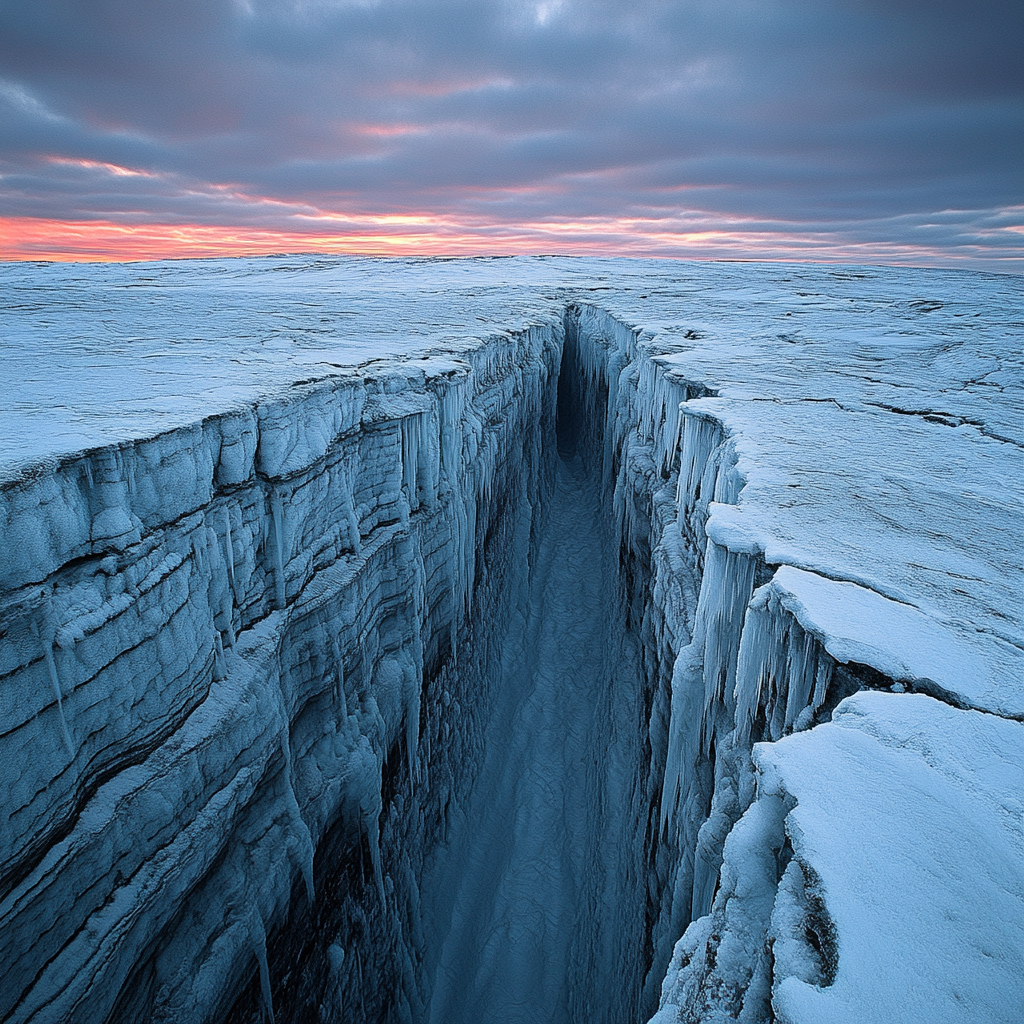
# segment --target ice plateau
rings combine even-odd
[[[437,260],[274,257],[107,265],[0,264],[4,303],[0,351],[0,1021],[357,1021],[461,1024],[1015,1022],[1024,1019],[1024,281],[1015,277],[946,270],[548,258]]]

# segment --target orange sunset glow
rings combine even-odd
[[[287,252],[387,256],[453,256],[546,254],[656,256],[681,258],[744,259],[755,251],[760,259],[909,264],[949,261],[951,254],[937,247],[871,242],[839,244],[826,235],[730,230],[671,231],[660,228],[657,221],[614,219],[537,223],[484,228],[425,214],[358,219],[358,224],[345,231],[275,230],[236,226],[129,224],[100,221],[77,222],[30,218],[0,218],[0,249],[5,260],[98,262],[270,255]],[[986,255],[981,246],[958,255],[964,261]]]
[[[1007,70],[1020,60],[998,2],[931,16],[911,5],[813,4],[664,4],[649,0],[616,9],[574,0],[520,4],[393,0],[372,4],[220,0],[201,5],[83,5],[53,0],[62,13],[59,33],[42,8],[0,14],[0,54],[0,260],[106,261],[310,252],[386,255],[570,254],[956,265],[1015,272],[1024,270],[1023,107],[1018,81]]]

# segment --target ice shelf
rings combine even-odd
[[[1016,277],[941,270],[551,258],[437,260],[274,257],[112,265],[0,264],[5,310],[0,341],[0,967],[0,1020],[381,1020],[445,1024],[596,1021],[1018,1021],[1024,1017],[1024,826],[1024,559],[1024,284]]]

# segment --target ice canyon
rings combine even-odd
[[[1018,1022],[1024,1018],[1024,323],[1024,281],[1015,277],[946,270],[548,258],[438,260],[272,257],[111,265],[4,264],[0,431],[0,1020],[476,1024]]]

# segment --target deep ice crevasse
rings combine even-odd
[[[651,717],[635,725],[646,747],[620,801],[651,823],[623,842],[612,874],[650,894],[646,908],[612,929],[638,959],[617,977],[592,972],[611,952],[585,929],[572,948],[568,1014],[595,1021],[615,997],[609,985],[636,989],[636,1020],[665,981],[660,1019],[742,1005],[748,1019],[817,1020],[828,1011],[870,1020],[870,1006],[899,1005],[906,976],[862,943],[856,893],[869,886],[872,928],[926,953],[945,973],[902,1019],[941,1020],[968,990],[994,1019],[1015,1019],[1022,895],[1005,871],[1023,859],[1012,797],[1019,789],[1021,695],[1019,448],[997,438],[1015,436],[1014,282],[977,275],[786,268],[678,268],[648,263],[514,261],[519,281],[493,288],[500,264],[396,264],[392,278],[357,260],[260,279],[252,287],[300,323],[293,300],[327,284],[359,293],[348,339],[324,350],[318,333],[246,355],[245,292],[221,292],[222,321],[200,326],[184,360],[165,345],[190,317],[166,292],[170,317],[139,329],[127,362],[161,367],[180,388],[155,430],[146,374],[123,379],[114,398],[92,368],[107,359],[89,335],[91,289],[110,290],[115,267],[49,286],[76,296],[52,375],[23,374],[23,387],[52,388],[0,413],[9,445],[3,456],[0,686],[7,793],[0,913],[1,1014],[29,1020],[156,1015],[184,1020],[224,1013],[240,991],[279,1015],[348,1006],[373,1015],[390,992],[392,1019],[426,1019],[431,993],[420,955],[437,939],[425,926],[417,882],[467,800],[471,765],[479,762],[495,650],[467,616],[508,618],[514,607],[501,567],[537,552],[511,528],[507,508],[542,520],[551,478],[555,381],[565,305],[578,376],[573,399],[619,531],[629,627],[641,646]],[[928,870],[908,881],[902,862],[932,864],[943,829],[986,871],[943,882],[951,913],[932,921]],[[43,357],[52,339],[29,320],[16,321],[8,348],[13,373]],[[385,342],[398,361],[362,362],[381,347],[379,324],[414,323],[417,309],[435,332]],[[166,267],[182,295],[201,294],[213,264]],[[910,297],[943,288],[948,307],[921,325]],[[920,842],[904,826],[922,799],[931,810]],[[837,700],[864,684],[919,692]],[[965,733],[989,761],[960,757],[948,739]],[[612,285],[594,305],[585,286],[613,265]],[[40,287],[25,268],[4,268],[16,291]],[[866,845],[852,826],[863,809],[877,835]],[[62,365],[75,366],[75,404],[66,402]],[[510,331],[479,339],[478,314]],[[944,409],[942,423],[892,410]],[[290,986],[280,988],[277,964],[290,964]],[[795,306],[802,329],[778,321]],[[414,296],[401,308],[388,282]],[[905,724],[893,741],[888,708]],[[314,912],[323,932],[305,938]]]

